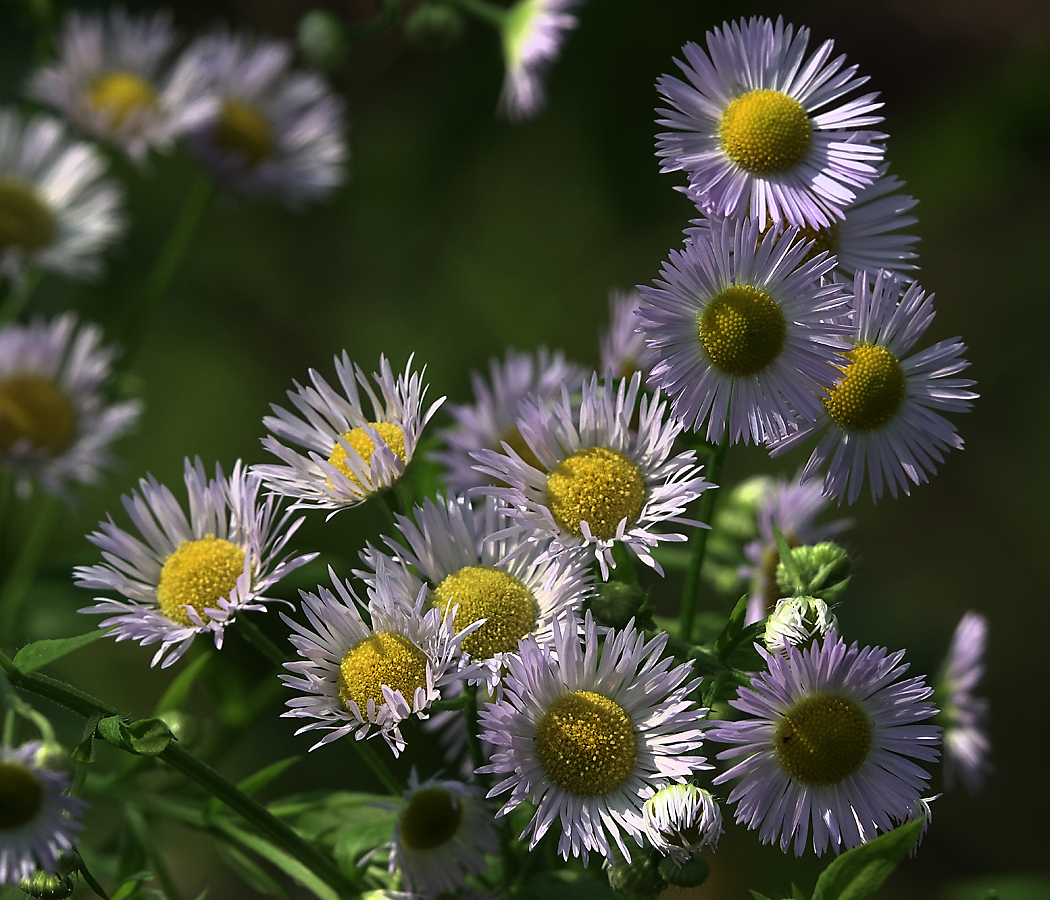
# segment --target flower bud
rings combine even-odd
[[[600,585],[590,605],[593,616],[598,623],[620,630],[626,627],[631,620],[638,617],[646,599],[645,592],[636,585],[615,581],[610,581]]]
[[[780,599],[773,612],[767,619],[764,640],[767,649],[773,653],[786,653],[788,646],[802,647],[808,645],[814,638],[825,635],[831,628],[837,628],[837,620],[825,601],[815,597],[804,596]]]
[[[657,897],[667,887],[667,883],[660,873],[657,863],[649,853],[639,852],[631,862],[621,861],[615,864],[606,863],[609,884],[613,889],[629,896],[646,900]]]
[[[657,791],[643,806],[643,825],[650,842],[658,852],[673,859],[680,866],[685,865],[702,845],[714,847],[723,831],[720,808],[710,792],[691,784],[672,784]]]
[[[74,861],[71,857],[63,854],[59,856],[55,872],[52,875],[40,869],[30,877],[21,879],[19,886],[22,891],[37,900],[64,900],[72,894],[75,887],[72,876],[76,868]]]
[[[347,50],[347,43],[345,31],[340,21],[330,13],[316,8],[307,13],[299,22],[297,39],[304,58],[312,65],[323,70],[330,71],[339,67],[345,61]]]
[[[669,855],[661,860],[659,866],[659,871],[668,883],[673,886],[687,888],[700,886],[705,882],[710,873],[710,865],[702,855],[697,852],[681,863]]]
[[[71,773],[74,768],[74,762],[69,751],[60,743],[53,741],[41,741],[34,755],[34,761],[39,767],[53,771]]]
[[[848,584],[851,566],[850,558],[845,550],[833,542],[828,541],[816,544],[797,547],[791,551],[792,562],[799,571],[798,584],[791,576],[783,560],[778,563],[776,574],[777,583],[785,595],[802,595],[820,598],[828,602],[834,602]]]
[[[465,27],[462,15],[452,6],[424,3],[416,8],[407,18],[404,25],[406,38],[413,44],[423,49],[438,51],[447,49],[461,37]]]

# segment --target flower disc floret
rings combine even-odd
[[[370,427],[374,429],[393,453],[403,464],[407,463],[405,437],[403,430],[394,424],[386,422],[369,422]],[[341,435],[343,439],[358,453],[365,465],[369,466],[376,446],[374,440],[363,427],[357,427]],[[335,445],[328,461],[347,477],[360,486],[361,480],[355,475],[346,461],[348,454],[342,443],[340,442]]]
[[[0,381],[0,449],[9,450],[20,441],[27,440],[34,446],[46,450],[50,456],[56,456],[69,447],[76,433],[77,419],[76,410],[66,393],[51,380],[36,375],[24,374]]]
[[[20,828],[33,820],[40,811],[43,801],[43,789],[37,776],[27,767],[17,762],[0,762],[0,837],[3,832]]]
[[[451,607],[459,605],[453,623],[458,633],[481,618],[486,620],[480,627],[461,642],[463,651],[478,659],[488,659],[499,653],[512,652],[516,647],[519,640],[535,628],[538,617],[538,605],[531,591],[518,579],[506,572],[492,566],[466,566],[444,578],[432,592],[432,602],[447,612]]]
[[[158,106],[158,94],[152,85],[142,77],[131,72],[123,71],[113,71],[101,75],[94,79],[87,88],[85,98],[86,104],[91,110],[108,115],[112,126],[118,128],[131,117],[146,112],[155,110]]]
[[[181,625],[190,626],[194,624],[186,610],[187,606],[192,607],[203,621],[208,619],[204,609],[216,607],[220,598],[227,598],[236,587],[238,578],[244,571],[245,550],[210,533],[202,539],[182,542],[162,566],[157,592],[157,601],[164,615]]]
[[[733,99],[726,108],[719,126],[719,137],[726,155],[740,167],[753,174],[764,175],[780,173],[791,169],[804,158],[810,146],[812,131],[806,110],[798,100],[779,91],[758,88]]]
[[[20,179],[0,175],[0,252],[13,247],[25,254],[33,253],[51,245],[56,235],[55,221],[48,208],[34,188]]]
[[[381,688],[385,685],[409,700],[414,697],[416,690],[427,687],[428,655],[403,634],[380,632],[360,641],[345,654],[340,665],[338,681],[339,695],[348,708],[352,701],[364,715],[370,699],[379,707],[386,702]]]
[[[730,285],[709,301],[698,318],[698,331],[700,340],[713,365],[727,375],[741,377],[756,375],[768,367],[779,355],[783,347],[787,331],[787,324],[780,306],[767,292],[750,285]]]
[[[417,790],[410,797],[400,817],[400,841],[411,850],[429,850],[446,843],[456,835],[463,818],[463,807],[459,799],[446,789],[434,786]]]
[[[886,425],[899,410],[906,396],[906,381],[900,362],[888,348],[872,343],[863,343],[843,355],[849,360],[840,384],[831,390],[824,404],[832,418],[842,427],[863,431],[869,431]]]
[[[578,537],[584,537],[583,522],[587,522],[592,535],[600,539],[610,539],[616,536],[619,523],[625,519],[628,529],[637,522],[646,500],[645,480],[638,466],[625,455],[606,447],[589,447],[577,451],[560,463],[547,477],[546,493],[549,508],[556,523],[564,530]]]
[[[227,98],[223,103],[215,128],[215,142],[222,149],[238,155],[243,158],[246,167],[253,168],[270,158],[274,153],[276,145],[272,127],[263,114],[254,105]]]
[[[865,713],[856,703],[846,697],[817,695],[804,698],[785,714],[775,733],[774,743],[777,756],[781,764],[793,778],[805,784],[828,785],[842,781],[858,769],[866,758],[871,744],[871,726]]]

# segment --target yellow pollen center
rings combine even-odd
[[[867,757],[871,742],[871,725],[865,712],[853,701],[842,696],[827,695],[807,697],[796,704],[784,717],[777,728],[774,739],[775,752],[782,766],[794,779],[805,784],[822,786],[840,783],[858,769]]]
[[[386,422],[369,422],[389,448],[403,463],[407,463],[404,432],[397,426]],[[375,449],[375,442],[361,426],[341,435],[361,457],[367,469],[370,464],[372,455]],[[347,453],[342,444],[337,442],[327,461],[352,481],[361,486],[361,482],[351,469],[347,462]]]
[[[811,125],[805,108],[795,99],[775,90],[757,88],[736,98],[726,108],[719,127],[719,137],[724,151],[729,158],[744,170],[757,175],[770,175],[784,172],[792,168],[804,158],[811,142]]]
[[[21,440],[28,439],[34,447],[44,449],[54,457],[69,446],[75,436],[77,420],[76,412],[68,396],[49,379],[31,375],[19,375],[0,382],[0,450],[8,450]]]
[[[401,634],[382,632],[361,640],[344,655],[338,678],[338,690],[341,698],[348,707],[351,701],[356,703],[362,716],[367,716],[367,702],[372,699],[378,708],[386,702],[381,689],[382,684],[399,693],[411,705],[417,688],[426,688],[428,659],[425,653],[408,638]]]
[[[19,179],[0,175],[0,252],[14,247],[26,255],[43,249],[53,243],[56,233],[55,222],[48,207],[33,187]]]
[[[43,800],[43,791],[38,777],[25,766],[14,762],[0,762],[0,832],[20,828],[33,820],[40,810]]]
[[[575,691],[559,698],[550,705],[538,725],[534,742],[539,761],[546,775],[560,787],[577,796],[591,796],[608,793],[621,785],[631,772],[637,758],[637,736],[633,722],[621,706],[604,695],[589,691]]]
[[[109,124],[116,129],[122,126],[128,118],[155,109],[158,105],[158,95],[153,86],[141,77],[133,73],[124,71],[114,71],[102,75],[96,78],[87,89],[86,100],[87,104],[93,111],[109,114]]]
[[[245,551],[228,541],[210,534],[201,539],[183,542],[167,559],[162,567],[157,593],[157,600],[163,614],[176,623],[186,626],[195,625],[184,607],[192,607],[204,622],[210,618],[204,612],[205,608],[217,608],[217,600],[228,597],[244,569]]]
[[[243,159],[246,168],[251,169],[273,156],[276,146],[272,129],[268,121],[255,106],[237,100],[225,99],[215,130],[215,141],[222,149],[238,155]]]
[[[464,638],[461,645],[465,652],[478,659],[489,659],[497,653],[515,651],[520,639],[532,631],[536,624],[538,612],[537,604],[530,590],[516,578],[499,569],[481,566],[467,566],[445,577],[432,593],[432,603],[447,611],[451,606],[459,604],[453,624],[457,633],[483,617],[487,620],[481,627]]]
[[[787,324],[779,304],[766,292],[749,285],[730,285],[709,301],[698,318],[698,336],[703,347],[715,368],[728,375],[736,377],[753,376],[762,371],[779,356],[786,337]]]
[[[431,850],[444,844],[454,837],[462,821],[463,811],[459,799],[446,789],[431,786],[413,793],[401,815],[399,835],[401,843],[413,850]]]
[[[906,396],[906,383],[904,373],[896,356],[886,348],[876,344],[864,343],[842,355],[850,362],[842,370],[844,374],[840,383],[829,392],[829,396],[823,401],[828,412],[835,421],[844,428],[865,431],[876,429],[888,423],[898,411]]]
[[[634,462],[614,450],[604,447],[592,447],[579,450],[560,463],[547,477],[546,492],[547,505],[557,525],[563,530],[577,536],[583,536],[581,522],[587,522],[593,536],[602,539],[615,538],[619,522],[626,518],[626,527],[630,527],[637,521],[645,502],[645,483],[641,472]]]

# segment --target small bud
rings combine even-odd
[[[767,619],[763,642],[771,653],[786,653],[788,646],[802,647],[809,644],[814,638],[822,636],[833,628],[837,628],[837,620],[825,601],[814,597],[805,596],[780,599],[773,612]]]
[[[609,882],[612,888],[629,896],[646,900],[657,897],[668,885],[660,873],[657,862],[647,853],[641,852],[630,862],[622,861],[615,864],[605,863]]]
[[[40,869],[30,877],[21,879],[19,886],[24,893],[38,900],[63,900],[72,894],[75,887],[72,876],[76,868],[76,862],[69,856],[60,854],[53,875]]]
[[[404,25],[406,38],[413,44],[423,49],[436,51],[445,50],[454,44],[463,34],[465,25],[462,15],[452,6],[424,3],[415,9],[407,18]]]
[[[305,59],[312,65],[326,71],[331,71],[341,66],[346,57],[347,43],[345,31],[340,21],[330,13],[319,9],[309,11],[300,21],[297,35],[299,47]]]
[[[715,847],[723,831],[720,808],[710,792],[691,784],[671,784],[657,791],[643,806],[643,825],[650,842],[659,853],[670,858],[680,866],[686,864],[700,847],[706,845]]]
[[[638,618],[646,599],[645,592],[636,585],[611,580],[599,586],[596,595],[591,601],[591,610],[597,623],[620,630],[626,627],[631,619]]]
[[[659,867],[660,873],[670,885],[685,888],[697,887],[703,884],[710,874],[710,865],[704,857],[698,853],[691,856],[680,865],[673,857],[668,856],[661,860]]]
[[[832,602],[844,591],[848,583],[851,567],[850,558],[846,551],[835,543],[829,541],[794,548],[791,552],[793,562],[799,570],[800,584],[795,584],[782,561],[778,564],[776,574],[777,583],[785,595],[806,595]]]
[[[54,771],[72,772],[74,768],[74,762],[69,751],[60,743],[53,741],[41,741],[34,755],[34,763],[42,768]]]

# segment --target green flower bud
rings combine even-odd
[[[404,23],[405,35],[411,43],[423,49],[438,51],[447,49],[461,37],[465,29],[465,25],[462,15],[453,7],[425,2],[410,13]]]
[[[300,21],[297,35],[299,47],[305,59],[311,64],[323,70],[330,71],[340,67],[346,58],[347,44],[345,31],[341,22],[330,13],[319,9],[309,11]]]
[[[776,580],[784,595],[809,596],[832,602],[843,592],[848,584],[851,567],[851,561],[846,551],[835,543],[829,541],[811,545],[807,545],[794,548],[791,553],[792,561],[799,571],[799,584],[792,578],[782,559],[777,566]]]
[[[72,894],[75,887],[72,875],[76,868],[75,862],[70,856],[60,855],[55,873],[50,875],[40,869],[30,877],[21,880],[19,886],[24,893],[38,900],[63,900]]]
[[[600,585],[590,604],[595,620],[599,623],[619,630],[625,628],[632,618],[638,618],[646,600],[645,592],[636,585],[615,581],[610,581]]]
[[[696,854],[680,865],[670,856],[663,858],[659,865],[659,871],[663,878],[672,886],[687,888],[696,887],[703,884],[710,874],[710,866],[706,859],[700,854]]]
[[[657,897],[669,885],[660,873],[658,864],[651,855],[640,851],[631,862],[621,861],[613,865],[605,863],[610,886],[628,896],[646,900]]]

